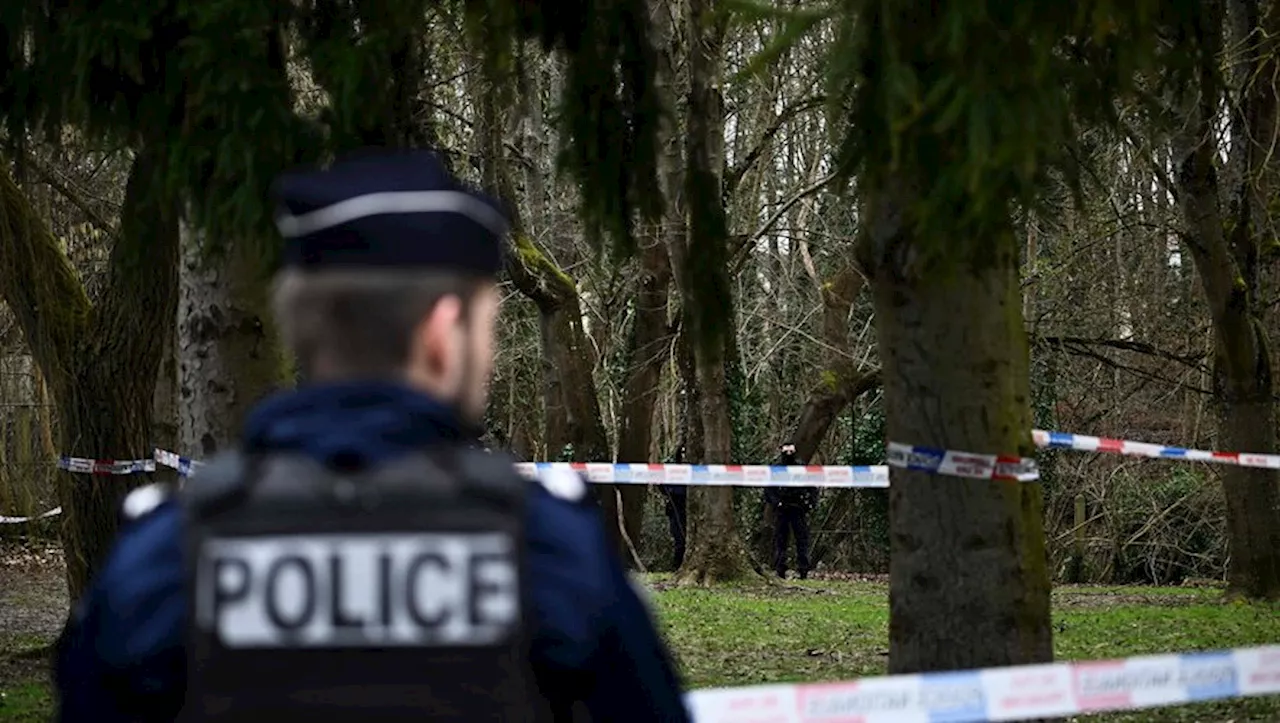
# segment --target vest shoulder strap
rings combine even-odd
[[[296,501],[302,496],[321,495],[340,502],[354,502],[357,496],[376,490],[384,498],[436,496],[454,498],[461,496],[479,497],[502,506],[520,506],[529,483],[520,475],[510,457],[467,447],[447,445],[403,455],[369,469],[351,472],[332,469],[306,456],[293,453],[267,454],[252,458],[239,451],[224,452],[200,468],[182,488],[183,502],[203,517],[236,505],[250,495],[261,502]]]

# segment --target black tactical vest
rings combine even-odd
[[[386,721],[503,721],[536,723],[547,718],[528,663],[527,588],[524,542],[524,481],[504,455],[453,448],[404,458],[364,473],[345,476],[304,457],[271,456],[255,459],[232,455],[215,460],[187,483],[181,495],[189,517],[188,566],[191,575],[186,699],[180,721],[371,723]]]

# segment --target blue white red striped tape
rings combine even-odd
[[[127,475],[154,472],[156,468],[156,459],[120,460],[100,460],[63,456],[58,461],[57,465],[61,469],[74,473],[97,475]]]
[[[516,468],[529,477],[548,470],[569,470],[583,475],[588,481],[606,484],[655,484],[733,486],[805,486],[828,487],[889,487],[888,467],[884,466],[815,466],[719,465],[641,464],[636,463],[519,463]]]
[[[1200,450],[1117,439],[1096,437],[1051,431],[1033,430],[1033,439],[1038,447],[1050,449],[1066,449],[1079,451],[1109,453],[1139,457],[1194,461],[1258,468],[1280,469],[1280,455],[1239,452],[1225,452]]]
[[[889,484],[889,466],[926,471],[952,476],[1027,481],[1039,478],[1034,459],[974,454],[893,443],[888,444],[887,465],[850,466],[685,465],[621,463],[520,463],[520,470],[529,476],[548,469],[567,469],[583,474],[590,482],[614,484],[661,484],[735,486],[793,486],[886,488]],[[1280,469],[1280,455],[1201,450],[1043,430],[1032,430],[1033,441],[1040,448],[1109,453],[1139,457],[1194,461],[1259,468]],[[203,464],[199,461],[157,448],[152,459],[124,460],[100,460],[62,456],[57,465],[71,472],[98,475],[128,475],[154,471],[158,465],[175,469],[184,477]],[[52,510],[36,517],[0,517],[0,524],[24,522],[58,514],[59,510]]]
[[[687,704],[696,723],[965,723],[985,721],[1020,721],[1106,711],[1128,710],[1226,698],[1280,694],[1280,645],[1224,651],[1136,657],[1118,660],[1047,664],[861,679],[843,682],[696,690],[687,695]]]
[[[978,479],[989,479],[1015,481],[1034,481],[1039,479],[1038,467],[1034,459],[995,455],[979,454],[946,450],[889,442],[887,446],[887,460],[890,466],[906,469],[924,471],[942,475]]]

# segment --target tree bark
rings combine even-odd
[[[689,0],[685,4],[689,82],[685,115],[685,184],[690,224],[684,245],[672,248],[671,255],[679,285],[686,322],[691,322],[693,362],[699,389],[699,412],[704,453],[701,461],[710,465],[732,462],[732,423],[727,374],[733,330],[732,299],[715,297],[717,293],[730,296],[726,254],[727,235],[721,179],[724,114],[717,88],[724,30],[723,16],[718,14],[713,0]],[[736,524],[732,487],[693,487],[688,496],[689,531],[686,557],[676,579],[686,584],[704,584],[757,577]],[[708,288],[726,316],[714,320],[704,306]]]
[[[653,421],[662,369],[668,357],[671,339],[668,322],[668,306],[671,275],[667,252],[662,239],[655,236],[646,243],[640,253],[641,276],[634,304],[634,315],[628,346],[628,371],[623,392],[621,423],[618,442],[618,457],[622,462],[649,462],[653,435]],[[644,505],[648,492],[647,488],[639,485],[617,485],[615,489],[621,498],[626,533],[634,543],[639,541],[644,519]],[[606,494],[605,508],[610,523],[617,519],[616,498],[611,494]]]
[[[599,461],[611,458],[593,377],[592,358],[582,323],[581,305],[576,283],[535,245],[515,204],[509,203],[512,247],[506,258],[505,268],[515,287],[537,307],[540,319],[545,425],[544,439],[550,457],[556,458],[566,445],[572,445],[574,460]],[[505,156],[502,116],[498,103],[508,89],[496,84],[475,83],[471,90],[481,110],[477,131],[485,185],[509,202],[515,198],[515,188]]]
[[[1026,455],[1031,452],[1027,346],[1021,317],[1017,245],[1011,224],[991,245],[993,252],[986,265],[962,264],[942,275],[920,265],[921,239],[914,238],[909,214],[914,198],[907,183],[899,179],[871,191],[862,248],[864,267],[871,271],[889,441],[984,454]],[[1038,484],[964,479],[893,468],[890,492],[890,673],[991,667],[1051,660],[1050,591],[1042,523],[1042,492]]]
[[[178,366],[175,324],[164,324],[156,331],[162,335],[162,357],[153,398],[152,413],[152,444],[159,448],[180,453],[178,414]],[[179,481],[177,471],[157,466],[157,478],[172,483]]]
[[[59,417],[59,439],[63,454],[100,459],[149,459],[153,396],[164,351],[164,335],[152,332],[171,324],[176,303],[178,240],[176,209],[172,199],[158,192],[164,160],[159,150],[143,149],[134,160],[121,212],[120,231],[110,257],[108,284],[98,304],[92,304],[60,246],[5,170],[0,170],[0,292],[16,316],[24,337],[52,392]],[[61,473],[56,488],[63,511],[61,527],[70,597],[73,601],[82,594],[115,537],[120,499],[131,489],[146,480],[144,476],[91,476]]]
[[[293,383],[292,362],[280,345],[268,310],[268,279],[259,255],[239,244],[210,253],[204,233],[186,224],[182,226],[181,282],[177,324],[179,373],[179,453],[204,459],[234,444],[246,415],[253,405],[270,392]]]
[[[1183,102],[1187,116],[1182,131],[1172,140],[1177,164],[1178,199],[1187,233],[1186,241],[1209,306],[1214,343],[1213,390],[1218,419],[1218,447],[1225,450],[1269,454],[1276,450],[1272,371],[1269,344],[1257,303],[1258,245],[1252,175],[1262,170],[1264,149],[1236,153],[1226,176],[1239,184],[1229,190],[1229,208],[1225,214],[1219,205],[1220,189],[1215,163],[1216,148],[1214,126],[1222,91],[1217,68],[1207,63],[1199,71],[1199,88]],[[1229,594],[1258,598],[1280,598],[1280,480],[1274,470],[1226,466],[1221,471],[1226,500],[1230,558],[1228,573]],[[1214,58],[1223,19],[1219,4],[1207,1],[1197,40],[1207,46],[1207,57]],[[1248,122],[1257,112],[1248,91],[1242,99],[1245,121],[1236,126],[1242,142],[1253,129]]]

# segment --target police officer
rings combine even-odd
[[[687,516],[687,485],[666,484],[659,487],[664,503],[664,510],[669,522],[669,528],[673,543],[673,569],[678,570],[681,566],[686,552]],[[673,464],[685,464],[685,448],[682,443],[677,448],[672,460]]]
[[[766,487],[763,501],[773,509],[775,523],[774,546],[774,568],[779,578],[785,578],[787,569],[787,549],[789,536],[794,535],[796,547],[797,566],[800,579],[806,579],[810,569],[809,548],[810,542],[808,514],[817,505],[818,489],[813,487]],[[794,444],[789,442],[781,445],[779,464],[789,466],[801,464],[797,459]]]
[[[55,672],[62,722],[266,720],[365,721],[687,721],[678,680],[647,611],[614,555],[580,476],[565,474],[525,482],[503,455],[472,450],[491,368],[505,220],[494,203],[451,179],[434,154],[373,150],[339,160],[327,169],[301,169],[279,178],[277,224],[285,239],[284,267],[272,290],[275,321],[306,375],[307,385],[267,398],[247,417],[240,451],[206,464],[178,494],[147,486],[127,497],[130,520],[60,638]]]

